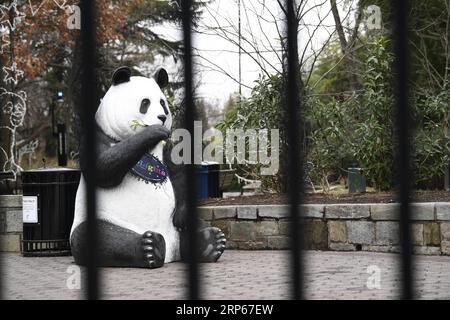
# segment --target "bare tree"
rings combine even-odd
[[[347,75],[349,82],[349,86],[351,91],[356,91],[358,88],[358,79],[356,67],[355,51],[356,41],[358,37],[359,29],[363,15],[363,11],[361,6],[357,5],[356,19],[354,25],[353,30],[350,30],[349,35],[347,36],[340,16],[336,0],[330,0],[330,4],[333,16],[335,22],[336,30],[341,48],[344,62],[345,61],[347,71]]]
[[[205,6],[205,12],[210,16],[213,23],[207,26],[203,20],[195,31],[200,34],[216,36],[235,46],[236,50],[222,50],[226,52],[231,52],[237,54],[241,52],[244,57],[253,63],[261,74],[268,77],[274,74],[284,74],[284,69],[286,52],[285,35],[285,19],[286,13],[284,1],[269,2],[262,0],[240,0],[241,9],[244,25],[240,33],[235,17],[225,14],[211,5]],[[327,25],[326,21],[332,14],[327,0],[316,0],[312,1],[298,0],[296,4],[296,23],[299,36],[299,44],[298,65],[302,74],[301,87],[308,85],[316,62],[326,46],[331,40],[335,32],[333,25]],[[239,77],[208,57],[203,50],[196,50],[197,62],[200,67],[209,70],[220,72],[244,87],[251,88],[247,83],[240,83]],[[211,51],[222,51],[218,48]]]

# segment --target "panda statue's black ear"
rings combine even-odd
[[[154,77],[155,80],[161,89],[165,88],[168,85],[169,81],[168,75],[167,71],[163,68],[160,68],[155,72]]]
[[[115,71],[113,74],[112,81],[113,86],[130,81],[131,73],[131,69],[128,67],[124,66],[115,70]]]

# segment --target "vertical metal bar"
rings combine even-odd
[[[98,299],[100,292],[96,256],[98,245],[98,234],[96,231],[96,203],[95,186],[96,174],[95,165],[96,161],[95,116],[98,101],[95,68],[96,57],[95,20],[95,1],[85,0],[80,1],[82,17],[81,18],[81,66],[82,70],[81,85],[81,107],[82,135],[83,153],[85,168],[83,168],[83,173],[86,183],[86,189],[87,199],[86,203],[87,215],[87,228],[88,232],[87,241],[87,256],[88,260],[87,267],[87,276],[86,297],[91,300]]]
[[[2,273],[2,266],[3,252],[0,252],[0,300],[3,300],[4,298],[3,290],[4,288],[4,282],[3,275],[7,275]],[[0,70],[3,70],[3,64],[1,58],[0,61]],[[2,248],[2,237],[0,237],[0,248]],[[4,101],[0,100],[0,104],[1,103]],[[6,184],[6,180],[4,180],[5,182]],[[0,82],[1,84],[1,79]]]
[[[393,15],[395,59],[396,83],[396,121],[398,136],[398,174],[400,206],[400,235],[402,251],[401,258],[402,290],[402,299],[413,299],[412,249],[411,238],[411,234],[409,221],[410,215],[410,207],[409,207],[411,183],[410,152],[410,123],[411,119],[409,101],[409,65],[408,32],[409,0],[398,0],[393,2]]]
[[[197,232],[196,203],[196,186],[194,166],[194,140],[193,135],[194,131],[195,109],[193,94],[193,87],[192,83],[193,79],[192,52],[191,32],[192,14],[192,0],[181,0],[184,45],[183,49],[184,61],[185,103],[184,117],[185,127],[190,133],[191,139],[191,163],[186,165],[186,186],[188,218],[188,263],[189,299],[196,300],[200,299],[199,290],[200,290],[198,281],[199,277],[198,268],[198,261],[196,230]]]
[[[287,174],[290,206],[292,245],[291,269],[292,275],[292,295],[294,299],[299,299],[303,298],[302,252],[301,251],[303,243],[302,221],[299,213],[300,205],[302,202],[302,163],[299,122],[301,115],[300,111],[301,105],[299,97],[299,74],[298,51],[297,38],[298,34],[295,10],[295,0],[286,0],[287,26],[286,24],[287,38],[287,74],[286,97],[287,135],[288,166],[286,170]]]

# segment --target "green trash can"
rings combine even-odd
[[[351,167],[353,168],[348,168],[348,192],[351,193],[365,193],[366,191],[366,180],[363,174],[363,169],[361,168]]]

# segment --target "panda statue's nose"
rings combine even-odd
[[[157,116],[158,120],[159,118],[163,123],[164,124],[167,118],[165,115],[161,115]]]

